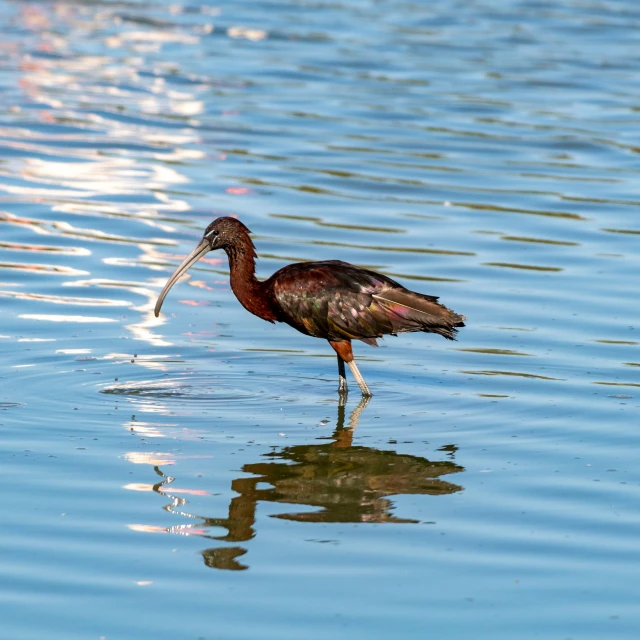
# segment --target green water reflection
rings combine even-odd
[[[225,535],[204,537],[229,543],[245,543],[257,535],[256,511],[259,502],[265,502],[316,507],[314,511],[286,510],[271,517],[301,522],[324,523],[420,523],[417,519],[401,518],[394,515],[393,495],[443,495],[462,491],[464,487],[439,479],[444,475],[462,472],[464,468],[452,461],[457,450],[457,445],[446,445],[439,450],[445,452],[448,460],[431,461],[422,457],[353,444],[354,430],[367,403],[364,399],[351,413],[345,425],[345,406],[338,406],[335,431],[321,444],[294,445],[264,454],[261,461],[244,464],[241,472],[254,475],[232,480],[231,487],[238,495],[230,500],[227,517],[212,517],[185,513],[186,499],[171,495],[170,485],[174,480],[155,467],[156,472],[164,478],[154,486],[154,491],[172,499],[172,505],[166,508],[171,512],[179,505],[181,515],[202,519],[197,525],[186,525],[200,532],[211,527],[222,527],[228,531]],[[249,566],[237,560],[249,550],[241,545],[210,547],[201,552],[207,567],[229,570],[245,570]],[[185,526],[175,527],[175,533],[185,533]]]

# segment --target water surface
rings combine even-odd
[[[438,638],[523,638],[637,638],[639,626],[638,402],[640,379],[637,290],[640,184],[637,49],[640,12],[631,0],[551,4],[524,2],[231,2],[187,4],[153,2],[25,3],[0,0],[0,304],[0,417],[4,510],[0,588],[3,638],[33,639],[422,637],[427,629]],[[163,283],[215,216],[236,215],[254,231],[261,278],[294,260],[339,259],[374,268],[433,296],[469,318],[456,343],[421,334],[390,337],[377,350],[356,342],[359,365],[375,396],[365,405],[353,389],[347,407],[338,407],[336,360],[328,345],[248,315],[230,293],[225,255],[211,254],[172,290],[157,320],[152,308]]]

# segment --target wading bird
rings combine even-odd
[[[209,251],[220,249],[225,251],[229,259],[231,288],[240,303],[251,313],[269,322],[284,322],[306,335],[326,339],[337,354],[339,378],[339,392],[342,396],[348,392],[344,365],[346,361],[365,398],[372,395],[354,360],[351,339],[357,339],[376,347],[376,340],[386,334],[394,335],[405,332],[419,332],[436,333],[448,339],[455,339],[457,328],[464,326],[465,317],[454,312],[437,302],[438,298],[407,290],[389,277],[338,260],[295,263],[280,269],[265,281],[258,281],[255,276],[256,251],[247,226],[234,218],[222,217],[213,221],[206,229],[202,240],[180,265],[166,283],[155,305],[155,317],[159,315],[165,297],[177,280],[196,262]]]

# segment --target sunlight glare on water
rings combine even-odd
[[[640,10],[632,0],[556,3],[485,0],[461,2],[229,2],[194,4],[151,2],[0,2],[0,303],[0,421],[5,499],[0,590],[3,638],[66,640],[93,638],[416,638],[429,632],[438,638],[512,638],[636,639],[639,627],[638,402],[640,375],[637,290],[640,184],[637,48]],[[249,315],[232,296],[225,254],[208,253],[171,292],[158,319],[152,311],[162,286],[214,217],[235,215],[253,231],[261,279],[293,261],[339,259],[378,270],[468,317],[456,343],[420,333],[387,338],[377,350],[357,341],[353,349],[374,397],[362,403],[354,383],[347,407],[338,407],[336,357],[327,344]]]

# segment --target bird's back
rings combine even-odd
[[[451,311],[439,303],[437,297],[422,294],[408,290],[387,276],[340,261],[323,261],[298,263],[287,266],[273,274],[264,284],[280,321],[287,323],[305,334],[334,341],[356,339],[375,344],[375,339],[384,335],[404,332],[421,331],[437,333],[453,340],[459,326],[463,326],[464,317]]]

